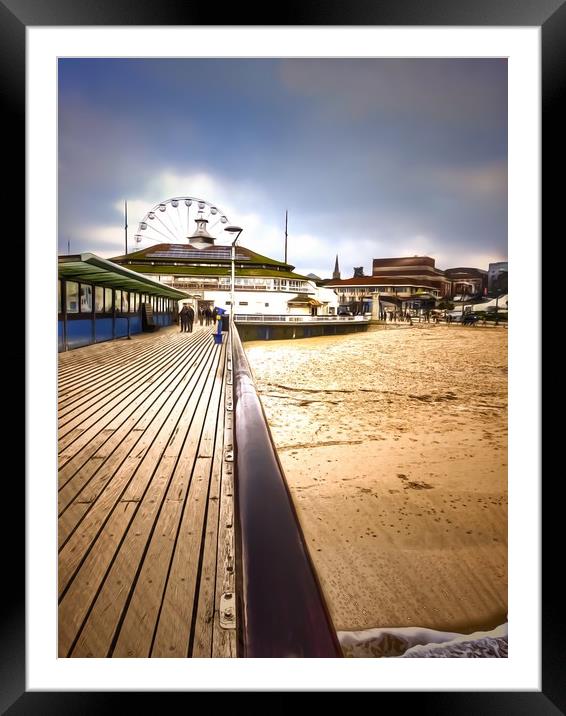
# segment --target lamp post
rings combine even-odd
[[[468,288],[467,284],[463,284],[462,287],[462,307],[461,322],[463,326],[464,321],[465,307],[465,298],[468,292]]]
[[[238,239],[243,230],[241,227],[235,226],[227,226],[225,231],[236,235],[231,245],[231,300],[230,321],[231,325],[234,321],[235,307],[234,303],[235,283],[235,247]]]
[[[465,304],[466,296],[471,295],[474,288],[474,283],[467,281],[463,281],[459,283],[461,283],[462,287],[462,324],[464,319],[465,309]]]

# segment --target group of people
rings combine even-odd
[[[181,329],[180,327],[180,332],[192,332],[193,328],[194,321],[195,315],[194,310],[188,303],[184,303],[179,315]]]
[[[182,308],[179,313],[180,329],[181,332],[192,332],[195,319],[195,311],[188,303],[184,303]],[[216,307],[211,310],[210,307],[199,309],[198,314],[200,326],[204,325],[208,326],[215,323],[218,312]]]
[[[217,313],[217,309],[215,308],[212,310],[209,307],[203,308],[199,311],[199,322],[202,327],[203,324],[207,326],[215,322]]]

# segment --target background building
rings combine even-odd
[[[488,271],[475,268],[460,267],[458,268],[451,268],[444,271],[445,276],[450,285],[449,292],[449,296],[455,300],[464,300],[481,298],[487,295],[488,279]]]
[[[376,312],[371,303],[377,298],[384,305],[389,302],[400,310],[423,311],[430,311],[443,299],[466,303],[485,300],[488,292],[488,270],[469,267],[459,267],[442,270],[435,267],[435,259],[427,256],[404,257],[372,259],[372,276],[368,277],[363,276],[363,268],[355,267],[353,277],[340,279],[337,258],[332,279],[325,279],[324,285],[336,291],[342,308],[348,308],[354,313]],[[507,276],[506,263],[490,264],[490,270],[494,266],[493,274],[499,277],[492,282],[495,287],[497,281],[502,285]],[[498,293],[504,293],[501,285]]]
[[[395,293],[404,293],[428,292],[439,297],[449,295],[450,285],[445,276],[445,272],[435,267],[435,259],[425,256],[374,259],[372,265],[372,276],[380,280],[384,292]]]
[[[508,286],[508,262],[497,262],[495,263],[490,263],[488,269],[488,293],[490,296],[494,296],[498,293],[507,294]]]
[[[206,230],[206,220],[196,219],[197,229],[185,244],[173,243],[164,243],[113,258],[113,262],[190,295],[195,311],[216,306],[231,311],[232,275],[232,247],[228,245],[216,245],[215,240]],[[235,250],[234,316],[245,314],[284,315],[327,315],[334,312],[337,306],[336,296],[327,292],[319,298],[319,291],[314,280],[294,272],[294,266],[264,256],[238,245]]]
[[[336,290],[341,305],[354,304],[368,304],[374,296],[393,297],[399,297],[405,299],[421,297],[435,299],[448,295],[450,288],[450,282],[446,280],[443,271],[435,268],[435,260],[429,257],[405,257],[399,258],[373,259],[372,276],[356,276],[345,279],[329,279],[325,281],[326,287]],[[366,306],[368,313],[370,308]]]

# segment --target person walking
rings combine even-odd
[[[179,315],[180,318],[181,332],[189,332],[189,319],[190,311],[188,303],[184,303]]]
[[[200,326],[203,326],[203,324],[205,316],[205,312],[204,308],[201,308],[199,311],[199,322]]]
[[[209,307],[208,306],[205,310],[205,325],[208,326],[210,325],[212,314]]]
[[[188,327],[188,332],[192,332],[193,331],[193,327],[194,321],[195,316],[193,308],[190,306],[188,306],[188,317],[187,321]]]

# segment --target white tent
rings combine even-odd
[[[498,309],[504,311],[508,311],[508,294],[499,296],[498,300],[494,298],[490,301],[485,303],[477,304],[471,306],[471,310],[474,312],[490,311],[495,310],[497,304]]]

